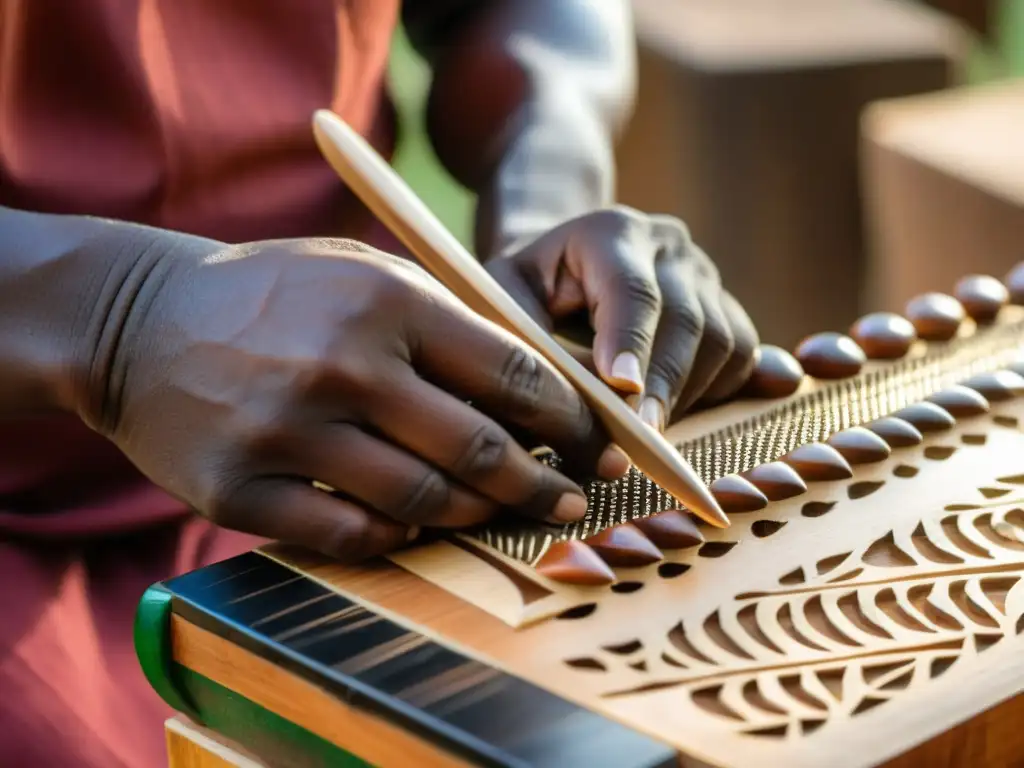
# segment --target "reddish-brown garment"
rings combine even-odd
[[[342,234],[388,246],[376,226],[320,158],[309,129],[314,109],[332,107],[387,155],[393,142],[393,115],[382,85],[400,0],[0,0],[0,204],[28,210],[98,215],[152,224],[233,242],[282,237]],[[141,678],[131,644],[131,623],[138,598],[150,583],[251,548],[254,539],[213,529],[143,479],[114,447],[67,416],[0,425],[0,765],[153,767],[165,764],[161,723],[166,710]]]

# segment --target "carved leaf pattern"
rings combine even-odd
[[[854,717],[899,696],[904,689],[941,676],[965,656],[981,653],[1024,630],[1024,477],[1003,477],[980,491],[977,501],[950,505],[921,521],[913,531],[894,530],[855,550],[840,553],[787,572],[773,591],[742,594],[697,624],[681,623],[668,632],[662,647],[630,646],[628,666],[636,672],[636,686],[606,694],[619,697],[669,687],[683,687],[697,707],[752,736],[775,739],[805,736],[823,727],[836,714]],[[616,662],[605,653],[602,665]]]

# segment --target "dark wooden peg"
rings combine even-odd
[[[960,385],[955,385],[938,392],[927,398],[928,401],[943,408],[953,416],[957,418],[971,417],[987,413],[990,409],[989,403],[983,395],[976,390]]]
[[[1008,303],[1010,296],[1006,286],[994,277],[983,275],[970,275],[961,279],[955,287],[954,294],[963,306],[967,314],[979,324],[988,324],[993,322],[1002,308]]]
[[[835,433],[828,438],[827,443],[837,451],[852,464],[861,464],[872,463],[884,460],[891,454],[891,448],[879,435],[863,427],[858,426],[845,429]]]
[[[738,475],[733,474],[724,476],[712,482],[709,488],[726,513],[738,513],[758,511],[766,507],[769,501],[766,495],[757,487],[748,480]]]
[[[638,567],[663,560],[663,553],[638,528],[628,523],[622,523],[607,528],[595,535],[585,539],[585,543],[593,549],[605,562],[614,567]]]
[[[869,359],[888,360],[899,359],[906,355],[916,338],[916,330],[910,321],[898,314],[886,312],[876,312],[864,316],[851,327],[850,335],[857,343]]]
[[[807,374],[820,379],[839,379],[856,375],[867,360],[864,352],[853,339],[845,335],[832,332],[825,332],[806,337],[796,349],[796,357]]]
[[[963,305],[954,297],[940,293],[926,293],[911,299],[905,309],[905,314],[913,325],[919,338],[929,341],[948,341],[957,334],[966,316]]]
[[[927,402],[919,402],[901,409],[891,415],[910,423],[922,433],[929,433],[941,431],[952,428],[955,424],[955,418],[943,408],[933,403]]]
[[[963,385],[979,393],[992,402],[1001,402],[1012,399],[1024,394],[1024,377],[1012,370],[1002,370],[988,373],[977,374],[962,382]]]
[[[683,510],[669,509],[649,516],[633,520],[632,524],[642,532],[656,546],[662,549],[684,549],[703,543],[704,539],[693,519]]]
[[[1017,305],[1024,305],[1024,262],[1021,262],[1009,272],[1004,282],[1008,290],[1011,303]]]
[[[849,463],[834,447],[821,443],[810,443],[798,447],[781,460],[795,469],[802,479],[809,482],[842,480],[853,476],[853,471]]]
[[[788,396],[796,392],[804,378],[804,372],[799,362],[787,351],[775,345],[764,344],[759,347],[754,368],[742,392],[744,396],[754,398],[779,398]]]
[[[807,491],[807,487],[804,481],[793,468],[780,461],[760,465],[743,474],[746,479],[765,494],[769,501],[778,501],[794,497]]]
[[[915,446],[921,444],[924,438],[921,432],[909,422],[899,418],[888,416],[866,424],[866,428],[878,435],[892,448],[903,448]]]
[[[554,542],[535,565],[537,572],[555,581],[583,586],[601,586],[614,583],[615,579],[614,573],[595,551],[582,542],[574,540]]]

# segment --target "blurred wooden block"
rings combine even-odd
[[[960,275],[968,271],[1002,276],[1024,257],[1024,79],[982,87],[958,89],[935,95],[882,102],[866,111],[863,122],[865,195],[872,248],[866,300],[874,307],[899,310],[912,295],[928,290],[950,291]]]
[[[633,0],[639,45],[639,96],[635,117],[619,148],[619,200],[638,209],[676,214],[689,224],[695,238],[717,263],[727,286],[749,310],[765,340],[790,347],[804,335],[824,329],[843,330],[859,312],[863,265],[863,230],[858,191],[858,128],[861,109],[874,100],[941,89],[951,84],[968,38],[960,25],[925,7],[891,0]]]
[[[987,36],[991,34],[994,21],[994,0],[925,0],[928,5],[960,19],[978,33]]]

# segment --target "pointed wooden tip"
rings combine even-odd
[[[792,468],[807,482],[829,481],[847,479],[853,476],[853,471],[849,463],[834,447],[821,443],[811,443],[800,446],[781,459]]]
[[[890,416],[881,418],[866,425],[866,428],[878,435],[893,448],[902,448],[915,446],[921,444],[924,438],[920,431],[906,420]]]
[[[639,567],[663,560],[665,556],[640,529],[629,523],[624,523],[609,527],[597,534],[588,538],[584,542],[607,563],[614,567]]]
[[[901,409],[892,414],[896,418],[902,419],[910,423],[923,433],[937,432],[952,428],[955,424],[955,418],[947,411],[934,403],[920,402]]]
[[[827,443],[854,465],[872,463],[885,460],[891,455],[891,446],[877,434],[869,429],[860,426],[844,429],[828,437]]]
[[[792,467],[780,461],[760,465],[743,474],[746,479],[763,492],[770,501],[778,501],[794,497],[807,491],[807,487],[804,481],[795,471]]]
[[[648,537],[654,545],[663,549],[683,549],[698,545],[704,542],[704,538],[691,517],[682,510],[670,509],[646,517],[633,520],[632,524]]]
[[[1002,370],[989,373],[978,374],[962,382],[962,385],[979,393],[992,402],[1003,402],[1024,394],[1024,376],[1012,370]]]
[[[656,440],[661,440],[666,450],[659,453],[673,471],[662,479],[652,476],[652,480],[658,483],[662,489],[684,505],[690,511],[712,526],[726,529],[730,524],[729,519],[710,490],[677,450],[671,447],[660,434],[652,433]]]
[[[710,487],[711,491],[725,510],[730,513],[754,512],[763,509],[768,505],[769,501],[766,495],[752,483],[739,475],[731,474],[722,477],[714,481]]]
[[[990,404],[982,394],[975,390],[962,385],[955,385],[927,397],[928,401],[943,408],[953,416],[957,418],[973,417],[987,413],[990,409]]]
[[[614,583],[615,575],[609,566],[599,557],[595,551],[582,542],[574,540],[554,542],[536,564],[535,570],[542,575],[555,581],[583,586],[602,586]]]

